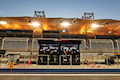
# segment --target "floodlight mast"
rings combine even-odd
[[[44,10],[42,11],[36,11],[35,9],[34,17],[39,18],[45,18],[45,14]]]
[[[86,11],[82,17],[82,19],[94,19],[94,13],[86,13]]]
[[[35,9],[34,17],[37,19],[38,18],[42,19],[40,20],[42,25],[41,24],[42,27],[40,27],[42,30],[41,38],[43,38],[43,24],[42,18],[46,18],[44,17],[46,16],[44,10],[42,11],[37,11]]]
[[[83,16],[82,14],[82,19],[93,19],[94,21],[94,12],[90,13],[86,13],[86,11]],[[85,31],[85,35],[87,35],[87,28],[86,30],[87,26],[87,25],[90,25],[90,23],[86,25],[85,23],[85,29],[84,27]],[[91,28],[90,26],[88,29]]]

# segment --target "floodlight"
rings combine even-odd
[[[100,27],[104,27],[104,25],[100,25],[94,24],[91,26],[94,28]]]
[[[36,23],[32,23],[33,26],[39,26],[41,24],[34,22]]]
[[[62,30],[62,32],[66,32],[66,30]]]
[[[7,22],[5,21],[0,21],[0,24],[7,24]]]
[[[61,25],[66,27],[70,25],[71,25],[71,24],[67,22],[64,22],[59,25]]]
[[[99,26],[97,24],[93,24],[92,27],[95,28]]]
[[[108,32],[109,33],[111,33],[110,29]]]
[[[41,25],[39,23],[35,22],[33,23],[28,23],[27,25],[37,26]]]

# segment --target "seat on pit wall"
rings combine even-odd
[[[40,48],[40,53],[38,54],[44,54],[43,50],[44,51],[45,50],[41,49]]]
[[[50,54],[50,49],[47,49],[46,53],[47,51],[47,54]]]
[[[72,58],[72,62],[75,62],[75,57],[76,53],[75,49],[72,49],[71,52]]]
[[[76,50],[76,54],[80,55],[80,51],[78,50]]]
[[[79,62],[80,58],[80,55],[79,50],[76,50],[75,57],[75,59],[74,59],[76,63]]]
[[[71,50],[68,50],[68,53],[66,54],[71,55]]]

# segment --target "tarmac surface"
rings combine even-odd
[[[0,75],[0,80],[120,80],[120,75],[119,75],[120,73],[113,72],[108,74],[109,73],[99,73],[101,72],[93,73],[86,73],[88,72],[84,73],[59,73],[61,74],[57,73],[53,73],[55,74],[48,72],[50,73],[28,73],[24,72],[24,73],[17,72],[17,73],[14,72],[10,73],[12,72],[7,72],[5,73],[1,72]],[[12,69],[19,69],[17,68],[22,69],[20,68],[25,69],[23,68],[28,69],[119,69],[120,65],[115,64],[113,65],[108,65],[108,66],[104,64],[92,64],[94,63],[87,65],[82,65],[84,64],[78,65],[71,65],[73,66],[69,65],[48,65],[50,66],[43,65],[29,64],[25,64],[25,67],[23,62],[22,65],[20,62],[20,64],[14,65],[14,68]],[[3,68],[9,68],[9,65],[4,64],[6,63],[1,63],[0,67]],[[102,59],[98,59],[98,61],[105,61]],[[92,57],[89,61],[91,60],[92,63]],[[26,58],[26,61],[29,61],[29,59],[27,60]],[[94,61],[97,61],[95,58]],[[4,60],[8,60],[6,59],[4,58]],[[24,62],[24,59],[23,60]],[[59,75],[56,75],[57,74]],[[99,75],[96,75],[97,74]]]
[[[35,77],[36,76],[32,77],[34,76],[30,77],[24,76],[25,77],[21,76],[16,76],[18,77],[11,76],[13,77],[6,76],[2,76],[1,75],[0,80],[109,80],[107,79],[112,80],[120,80],[120,77],[56,77],[58,76],[54,77],[48,77],[50,76],[46,77],[37,77],[39,76]]]
[[[85,75],[87,74],[83,75],[85,74],[79,75],[81,74],[77,75],[71,75],[73,76],[69,75],[71,76],[63,74],[60,75],[62,76],[53,74],[53,76],[49,75],[49,74],[45,76],[46,75],[33,75],[35,74],[31,75],[33,74],[29,75],[30,74],[26,75],[0,75],[0,80],[120,80],[120,76],[115,74],[112,75],[114,76],[111,76],[112,74],[109,75],[108,73],[108,77],[105,73],[105,76],[103,73],[101,77],[101,75],[93,75],[95,74],[89,75]]]

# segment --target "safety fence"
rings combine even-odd
[[[120,53],[120,40],[115,40],[116,44],[116,46],[113,40],[108,39],[91,39],[87,40],[83,39],[79,39],[81,40],[81,44],[79,45],[80,51],[80,55],[57,55],[57,57],[53,55],[44,54],[39,54],[39,47],[38,40],[41,38],[33,38],[32,40],[28,38],[6,38],[8,37],[1,39],[0,38],[1,42],[1,50],[6,50],[6,52],[3,56],[3,54],[0,54],[0,68],[9,68],[11,62],[14,62],[14,67],[12,68],[29,69],[119,69],[120,60],[119,55],[115,55],[114,53]],[[67,50],[67,46],[65,46],[66,48]]]
[[[120,67],[120,61],[119,56],[114,56],[104,55],[100,55],[96,56],[92,55],[87,56],[83,55],[79,58],[81,59],[75,60],[79,57],[73,59],[72,57],[74,56],[70,55],[60,55],[59,58],[58,62],[57,59],[52,61],[50,57],[50,55],[38,55],[38,53],[30,54],[30,53],[26,55],[14,54],[15,55],[11,54],[10,54],[7,56],[2,56],[1,54],[0,61],[0,68],[5,68],[3,69],[7,68],[7,70],[10,66],[10,63],[13,62],[14,62],[14,64],[13,68],[16,69],[20,69],[18,68],[23,69],[119,69]]]

